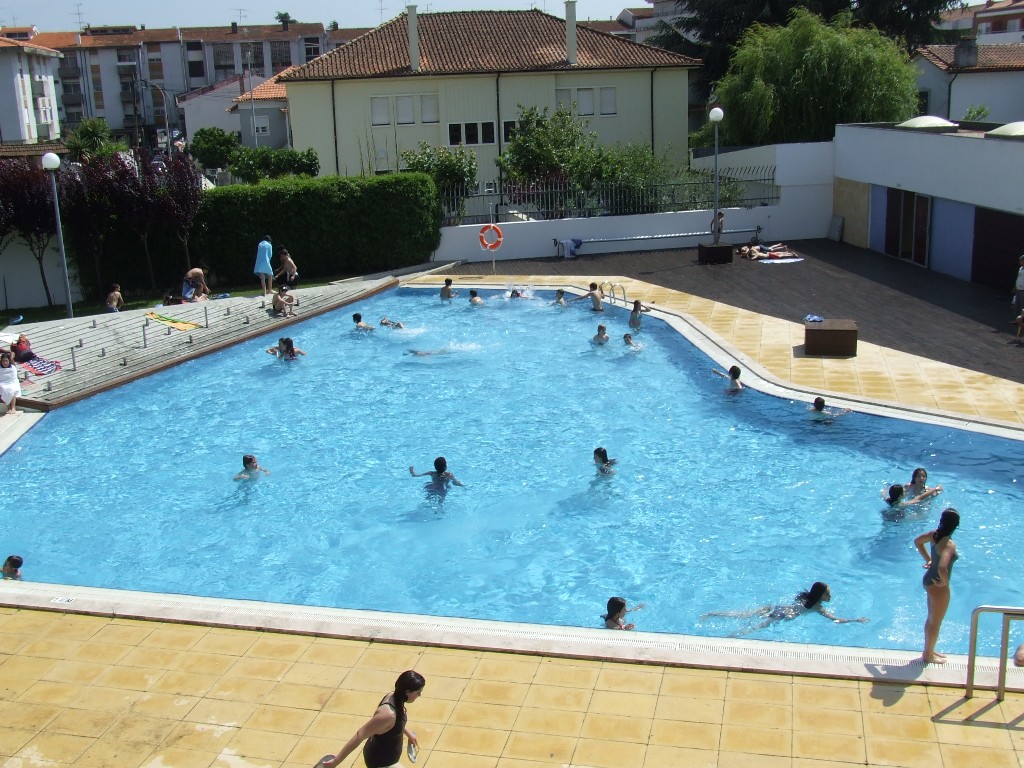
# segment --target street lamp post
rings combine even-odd
[[[50,174],[57,234],[66,300],[67,318],[73,318],[73,310],[67,262],[60,213],[58,190],[56,176],[61,163],[59,156],[52,152],[42,155],[42,166]]]
[[[168,101],[167,94],[164,88],[153,83],[145,79],[140,79],[139,82],[151,88],[156,90],[160,93],[164,110],[164,117],[166,149],[169,158],[173,156],[173,144],[171,138],[168,110]]]
[[[719,107],[715,107],[710,110],[709,119],[714,125],[714,212],[712,222],[713,229],[720,227],[718,222],[719,206],[719,172],[718,165],[719,143],[719,124],[724,117],[724,111]],[[721,233],[720,229],[713,232],[714,244],[718,244]]]

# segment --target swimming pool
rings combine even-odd
[[[964,652],[970,610],[980,602],[1020,604],[1017,568],[1009,543],[1020,501],[1014,468],[1017,442],[851,413],[829,424],[810,422],[803,404],[747,392],[728,396],[707,359],[662,323],[645,317],[639,352],[625,349],[626,313],[619,308],[595,316],[582,302],[561,310],[541,301],[510,302],[484,291],[488,306],[472,310],[463,296],[446,306],[431,292],[405,289],[382,295],[289,329],[308,357],[287,365],[262,352],[277,339],[264,338],[197,360],[50,414],[0,460],[8,481],[0,491],[8,521],[5,545],[26,557],[26,577],[36,581],[556,624],[598,626],[606,598],[616,593],[648,606],[634,617],[640,629],[725,636],[741,626],[730,619],[697,620],[705,611],[742,609],[787,600],[818,578],[832,584],[832,610],[841,616],[870,616],[872,623],[835,626],[813,615],[758,631],[756,638],[909,649],[919,648],[924,610],[919,559],[909,542],[951,504],[963,513],[953,597],[940,648]],[[919,464],[948,489],[933,505],[896,522],[882,519],[879,488],[905,480]],[[410,463],[422,472],[441,453],[467,488],[454,488],[442,503],[407,473]],[[232,481],[244,452],[254,452],[273,474],[252,484]],[[352,310],[374,324],[383,314],[407,322],[406,330],[353,331]],[[598,478],[590,458],[598,444],[620,460],[616,476]],[[613,342],[600,349],[588,343],[599,321],[608,323]],[[408,349],[448,353],[416,357]]]

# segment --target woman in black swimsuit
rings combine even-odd
[[[823,582],[815,582],[809,590],[801,592],[796,595],[792,604],[778,605],[767,604],[753,610],[745,611],[712,612],[703,614],[699,619],[704,620],[710,616],[737,618],[762,619],[754,626],[749,626],[734,634],[743,635],[767,627],[779,620],[791,620],[805,613],[816,611],[834,623],[867,622],[867,617],[851,618],[840,618],[828,611],[823,604],[832,600],[829,585]]]
[[[322,759],[321,765],[325,768],[334,768],[339,765],[364,741],[363,756],[366,768],[385,768],[398,765],[402,754],[403,734],[408,738],[411,747],[418,748],[418,742],[414,734],[406,728],[407,718],[405,704],[416,700],[422,692],[425,685],[425,677],[414,671],[410,670],[402,673],[396,681],[395,690],[384,697],[372,717],[358,729],[336,756]]]

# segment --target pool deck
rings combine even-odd
[[[424,697],[408,709],[422,749],[419,765],[429,768],[575,767],[837,768],[850,765],[1024,768],[1024,673],[1011,667],[1010,686],[1017,690],[998,703],[991,689],[963,699],[964,661],[957,655],[945,667],[922,667],[910,653],[460,621],[0,582],[0,767],[89,766],[94,768],[309,768],[322,755],[336,750],[368,715],[401,670],[415,667],[429,680]],[[660,267],[673,271],[688,255],[630,255],[629,268],[598,270],[615,259],[509,267],[507,276],[486,275],[488,265],[463,265],[454,270],[458,283],[585,286],[591,279],[625,286],[629,299],[652,304],[677,326],[701,341],[711,357],[744,366],[744,380],[870,410],[888,404],[928,418],[1019,437],[1024,424],[1024,387],[1019,382],[867,341],[876,331],[864,327],[856,358],[809,358],[802,354],[803,324],[668,286]],[[66,360],[59,352],[78,331],[64,321],[60,347],[46,340],[49,323],[25,330],[40,355]],[[753,296],[769,272],[802,266],[722,265],[733,274],[729,286],[749,282]],[[158,348],[134,349],[142,365],[148,355],[163,366],[208,350],[180,344],[157,361]],[[257,330],[254,317],[217,337],[218,345],[275,329],[272,320]],[[0,442],[13,438],[36,418],[30,413],[0,419]],[[1007,346],[994,327],[983,341],[1008,357],[1021,351]],[[793,312],[834,315],[821,297]],[[440,275],[410,276],[405,282],[435,287]],[[985,659],[981,682],[992,685],[994,660]],[[975,320],[961,313],[964,338],[970,340]],[[702,279],[722,281],[729,272],[703,272]],[[340,307],[362,295],[359,291],[331,305]],[[108,386],[121,381],[112,366]],[[362,765],[357,752],[345,765]]]

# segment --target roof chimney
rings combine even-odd
[[[573,65],[577,64],[577,40],[576,17],[576,0],[566,0],[565,5],[566,45],[566,60],[569,65]]]
[[[420,71],[420,62],[418,32],[417,5],[412,4],[407,6],[408,26],[408,41],[411,71],[415,72]]]
[[[283,31],[287,32],[289,29],[289,23],[290,23],[288,18],[286,18],[282,20]]]
[[[232,23],[231,21],[231,34],[237,34],[238,30],[238,23],[233,21]]]
[[[976,65],[978,60],[978,48],[976,38],[972,36],[965,36],[960,39],[956,45],[954,55],[954,65],[956,69],[960,69],[972,67]]]

